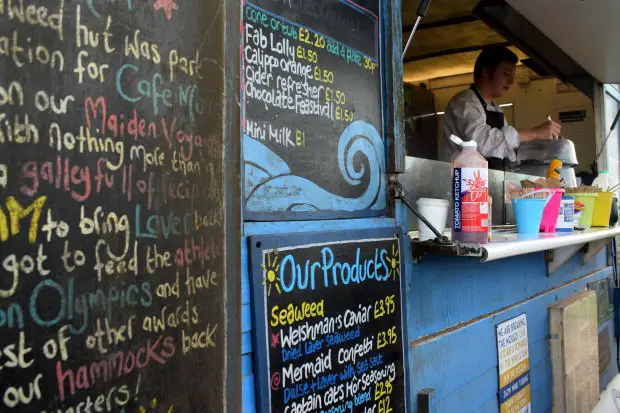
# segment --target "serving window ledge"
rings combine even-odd
[[[485,244],[440,244],[434,241],[418,241],[416,231],[409,234],[411,240],[414,260],[418,262],[424,255],[442,255],[472,257],[479,257],[482,262],[486,262],[514,256],[543,251],[550,251],[566,247],[578,246],[580,248],[584,244],[607,240],[620,235],[620,227],[613,227],[609,228],[593,228],[583,231],[576,231],[572,233],[558,233],[518,234],[514,228],[493,230],[491,243]],[[596,242],[598,246],[606,244],[606,243]],[[552,256],[549,261],[553,260]]]

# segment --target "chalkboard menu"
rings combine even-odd
[[[246,0],[242,2],[241,46],[242,140],[244,160],[244,206],[246,219],[300,219],[379,215],[385,212],[387,198],[385,176],[385,147],[382,124],[381,51],[379,37],[381,25],[379,0],[352,1],[348,0]]]
[[[224,222],[222,127],[224,24],[218,1],[176,0],[0,0],[0,411],[49,413],[104,412],[225,412],[226,278],[223,272]]]
[[[401,413],[406,411],[404,361],[405,335],[403,331],[401,275],[399,242],[392,231],[352,234],[310,234],[293,237],[256,237],[251,239],[254,292],[254,316],[257,336],[256,351],[259,406],[261,412],[350,412]]]

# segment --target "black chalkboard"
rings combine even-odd
[[[296,0],[290,1],[248,0],[243,2],[241,36],[242,139],[244,156],[244,203],[246,219],[301,219],[380,215],[386,210],[385,151],[382,122],[381,51],[379,36],[381,25],[379,0],[354,1],[346,0]]]
[[[190,0],[84,0],[0,1],[0,412],[225,412],[226,351],[226,279],[224,271],[224,185],[222,149],[224,24],[219,2]]]
[[[276,236],[254,237],[249,241],[252,252],[254,317],[257,336],[256,351],[259,404],[261,411],[276,413],[288,411],[318,412],[337,411],[397,413],[406,411],[404,348],[402,285],[399,242],[393,235],[396,231],[392,229],[343,234],[327,233],[280,237]]]

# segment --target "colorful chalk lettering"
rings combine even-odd
[[[319,236],[311,238],[314,243],[305,243],[288,234],[286,239],[266,236],[252,237],[250,245],[257,246],[252,256],[254,288],[254,318],[258,333],[259,360],[268,359],[267,363],[258,362],[258,375],[265,386],[260,391],[261,409],[268,412],[345,411],[405,412],[405,346],[403,328],[399,241],[395,238],[363,239],[322,243]]]
[[[299,2],[249,0],[242,3],[241,41],[241,68],[242,146],[249,148],[245,154],[244,198],[245,218],[263,220],[272,217],[295,219],[347,217],[373,214],[387,207],[383,165],[385,142],[382,130],[381,84],[379,42],[380,7],[377,1],[365,2],[363,8],[356,2],[339,1]],[[353,158],[365,159],[363,169],[353,164]],[[352,143],[363,136],[368,139],[362,144]]]
[[[215,2],[197,2],[113,0],[69,2],[65,0],[0,0],[0,261],[0,370],[4,371],[0,385],[0,411],[42,413],[224,411],[226,372],[226,291],[224,259],[223,126],[220,119],[225,73],[205,72],[206,62],[219,66],[223,24],[217,24],[203,40],[206,22],[222,21],[223,15],[211,16]],[[202,385],[211,387],[208,398]]]

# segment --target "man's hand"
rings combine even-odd
[[[557,139],[560,135],[561,129],[561,125],[551,120],[552,121],[547,121],[537,127],[533,128],[534,133],[538,139]]]
[[[561,125],[554,121],[547,121],[542,124],[533,128],[518,131],[520,140],[521,143],[532,140],[537,139],[556,139],[560,136],[561,130]]]

